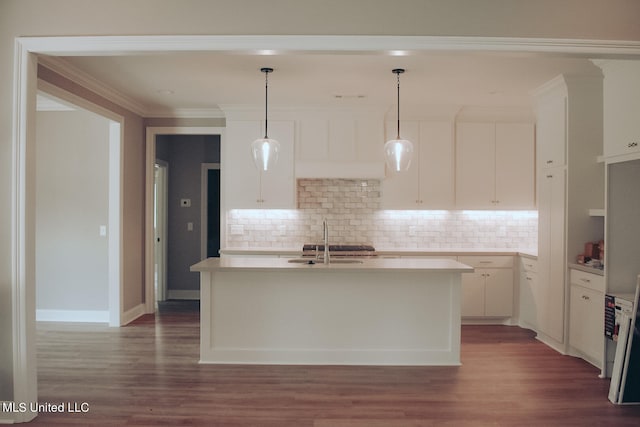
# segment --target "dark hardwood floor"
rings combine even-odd
[[[123,329],[95,325],[38,323],[39,402],[78,404],[79,413],[41,413],[32,423],[38,425],[123,425],[138,426],[177,425],[238,426],[395,427],[487,425],[522,426],[640,426],[640,406],[614,406],[607,399],[609,381],[598,378],[598,370],[582,360],[561,355],[534,339],[532,332],[517,327],[497,326],[463,326],[462,367],[279,366],[227,365],[198,365],[199,341],[198,309],[193,304],[168,303],[154,316],[144,316]]]

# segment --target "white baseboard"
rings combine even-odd
[[[109,310],[60,310],[38,309],[36,311],[36,321],[47,322],[71,322],[94,323],[109,323]]]
[[[172,300],[170,299],[181,300],[200,300],[200,290],[167,290],[167,299]]]
[[[121,326],[126,325],[141,316],[146,314],[146,307],[144,303],[142,303],[123,313],[121,317]]]

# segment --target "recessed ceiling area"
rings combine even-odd
[[[91,76],[111,88],[158,114],[181,110],[216,110],[221,105],[261,106],[264,102],[264,75],[259,71],[262,66],[276,69],[269,76],[269,106],[299,106],[322,107],[356,106],[391,109],[396,103],[396,77],[390,70],[403,67],[407,72],[401,75],[401,103],[406,113],[421,107],[454,106],[530,107],[532,90],[560,74],[600,73],[600,69],[586,58],[522,53],[458,52],[424,52],[404,54],[352,53],[288,53],[271,55],[221,52],[182,52],[119,56],[86,56],[58,57],[64,64]]]

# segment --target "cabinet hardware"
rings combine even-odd
[[[493,262],[491,261],[479,261],[480,264],[490,264]]]
[[[533,279],[530,277],[526,277],[526,281],[527,280],[531,281]]]
[[[637,147],[638,145],[638,143],[636,142],[632,142],[627,144],[628,148]]]
[[[580,280],[586,283],[590,283],[591,281],[590,279],[582,278],[580,278]]]
[[[548,160],[547,159],[546,164],[552,164],[553,162],[553,160]]]
[[[590,297],[586,295],[582,295],[582,299],[585,300],[590,300]]]

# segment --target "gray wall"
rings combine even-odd
[[[508,0],[350,0],[303,1],[299,0],[182,0],[112,0],[106,1],[50,0],[1,0],[0,5],[0,128],[0,282],[0,400],[13,397],[12,274],[12,222],[11,217],[13,157],[12,153],[14,66],[15,36],[130,35],[169,34],[299,34],[480,36],[572,38],[620,40],[640,40],[640,26],[636,24],[640,11],[640,2],[632,0]],[[144,300],[144,251],[142,241],[144,234],[144,152],[142,120],[127,112],[122,112],[126,116],[124,154],[124,261],[124,308],[130,308]],[[112,104],[106,108],[117,109]]]
[[[108,249],[107,238],[99,236],[99,226],[108,224],[108,167],[109,121],[92,113],[79,111],[39,112],[37,118],[36,163],[37,167],[36,190],[36,308],[51,310],[108,310]]]
[[[216,135],[158,135],[156,141],[156,157],[169,162],[168,175],[168,245],[167,284],[168,296],[171,297],[171,291],[199,290],[199,275],[189,271],[189,267],[200,260],[201,230],[201,163],[220,163],[220,137]],[[180,207],[180,200],[186,198],[191,200],[191,207]],[[193,222],[193,231],[187,231],[188,222]]]

